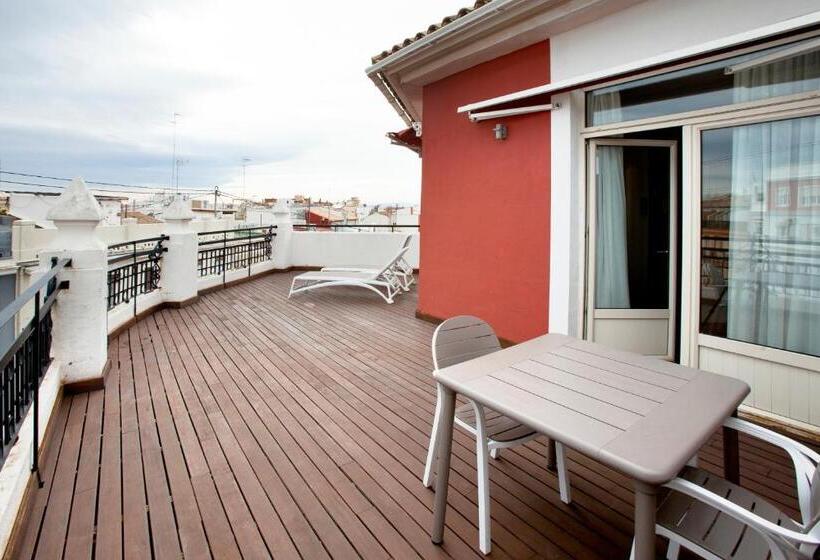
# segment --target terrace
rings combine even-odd
[[[293,272],[268,274],[203,296],[190,307],[156,310],[110,340],[108,353],[111,363],[104,389],[63,397],[54,415],[42,456],[43,487],[31,495],[7,554],[8,558],[246,557],[478,558],[474,440],[456,429],[445,541],[440,548],[430,542],[433,493],[420,484],[435,402],[429,348],[433,325],[415,318],[416,288],[389,306],[368,292],[347,288],[286,299]],[[541,439],[505,452],[491,467],[494,558],[626,558],[632,533],[632,487],[629,479],[573,451],[569,453],[574,502],[569,507],[559,501],[556,475],[546,469],[546,443]],[[797,517],[793,470],[784,452],[741,436],[741,483]],[[718,473],[722,471],[721,435],[717,433],[700,452],[701,466]]]

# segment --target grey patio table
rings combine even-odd
[[[750,388],[741,381],[652,358],[612,349],[593,343],[558,334],[547,334],[498,352],[435,371],[435,377],[442,389],[438,458],[432,541],[442,543],[446,507],[456,392],[510,417],[632,478],[635,490],[635,558],[639,560],[654,559],[656,495],[659,486],[675,477],[726,418],[734,414]],[[724,442],[727,478],[737,481],[737,439],[727,437]]]

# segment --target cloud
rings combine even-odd
[[[263,196],[288,196],[297,192],[338,199],[356,195],[372,202],[387,200],[418,200],[421,162],[414,153],[389,145],[383,134],[404,125],[363,73],[370,56],[457,9],[464,0],[422,0],[386,3],[377,1],[304,3],[246,0],[83,1],[35,0],[0,4],[0,159],[4,168],[65,176],[77,175],[126,183],[166,184],[170,178],[173,112],[181,113],[177,126],[178,155],[184,161],[179,182],[190,187],[222,185],[229,190],[240,188],[242,157],[253,159],[247,170],[248,192]]]

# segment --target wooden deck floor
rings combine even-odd
[[[286,298],[291,274],[275,274],[204,296],[191,307],[154,313],[110,343],[111,370],[104,390],[64,398],[58,410],[43,461],[44,488],[35,491],[12,546],[11,558],[280,558],[478,558],[474,446],[470,438],[457,430],[445,544],[437,548],[429,540],[433,494],[420,483],[435,401],[429,347],[433,326],[414,318],[415,292],[404,295],[391,307],[372,294],[346,288]],[[491,463],[494,558],[626,558],[631,537],[632,495],[626,478],[577,453],[569,452],[574,504],[566,507],[559,501],[556,477],[545,468],[545,443],[538,440]],[[743,483],[796,515],[795,492],[786,456],[771,447],[741,439]],[[701,453],[702,466],[720,472],[722,443],[717,435]]]

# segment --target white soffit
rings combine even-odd
[[[583,85],[619,75],[631,73],[656,66],[718,50],[724,49],[745,43],[762,39],[820,23],[820,10],[809,14],[727,37],[655,56],[608,69],[534,87],[459,107],[457,111],[462,113],[480,110],[497,105],[516,101],[530,97],[578,88]]]

